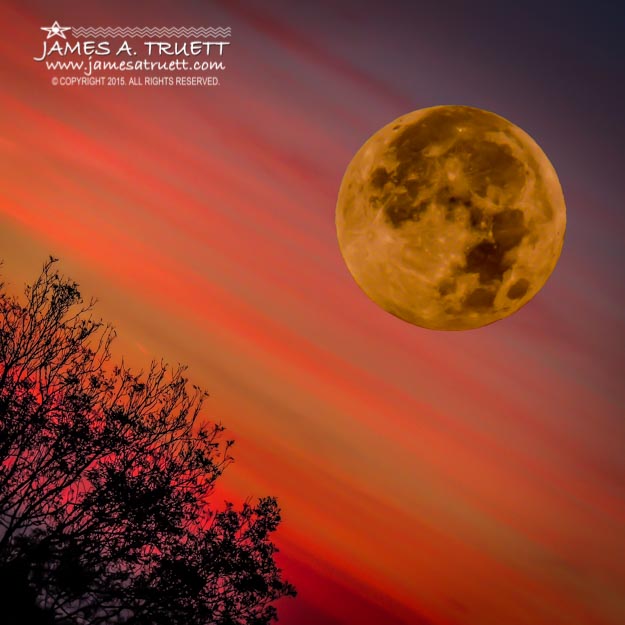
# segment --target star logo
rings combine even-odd
[[[46,39],[50,39],[52,37],[57,36],[66,39],[65,31],[71,30],[71,27],[64,27],[60,26],[59,22],[55,21],[50,27],[42,27],[40,29],[48,32]]]

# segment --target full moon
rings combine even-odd
[[[524,131],[499,115],[468,106],[438,106],[410,112],[386,125],[369,138],[350,161],[340,187],[336,211],[336,227],[341,253],[353,278],[371,300],[390,313],[420,327],[441,330],[462,330],[478,328],[513,314],[537,294],[554,269],[562,249],[566,224],[566,210],[562,190],[553,166],[536,142]]]

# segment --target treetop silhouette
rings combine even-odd
[[[295,589],[283,576],[275,561],[276,549],[270,537],[281,521],[277,501],[270,496],[237,508],[227,503],[217,511],[211,501],[216,481],[230,462],[231,440],[223,440],[223,427],[200,419],[206,392],[189,384],[183,367],[172,368],[154,361],[145,372],[134,373],[124,363],[113,365],[110,350],[115,331],[93,317],[93,301],[84,305],[77,284],[61,275],[51,257],[34,283],[25,290],[25,302],[9,295],[0,283],[0,597],[2,623],[109,625],[265,625],[276,618],[275,599],[295,595]]]

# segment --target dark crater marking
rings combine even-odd
[[[398,228],[407,221],[418,221],[419,217],[427,208],[427,202],[421,202],[417,204],[414,197],[409,194],[403,194],[395,197],[392,201],[387,203],[384,210],[387,218],[393,227]]]
[[[472,310],[482,310],[490,308],[493,306],[496,294],[496,290],[489,289],[480,287],[471,292],[467,297],[464,302],[465,307]]]
[[[439,145],[457,137],[459,127],[465,127],[469,136],[479,136],[490,131],[498,131],[506,128],[506,122],[494,115],[474,108],[458,106],[433,110],[416,122],[406,127],[403,131],[390,145],[399,161],[409,160],[420,154],[427,147],[435,144]]]
[[[370,178],[370,182],[371,186],[377,189],[382,189],[384,186],[391,178],[389,173],[384,167],[379,167],[373,171]]]
[[[398,163],[396,170],[389,175],[395,186],[405,190],[412,207],[408,207],[406,200],[391,201],[386,204],[386,218],[395,227],[400,227],[405,221],[418,219],[425,205],[417,202],[419,188],[432,185],[432,173],[436,168],[440,157],[433,159],[424,154],[429,146],[450,143],[456,139],[459,126],[466,126],[471,132],[498,129],[502,121],[490,114],[466,107],[448,107],[433,111],[413,124],[406,126],[390,144],[389,148]],[[373,187],[380,188],[388,181],[384,173],[374,170],[370,181]],[[468,201],[467,198],[458,198],[459,201]],[[444,193],[452,194],[448,187]]]
[[[472,189],[481,196],[485,196],[490,185],[504,189],[506,194],[514,200],[524,186],[526,177],[525,166],[512,153],[508,145],[485,140],[460,139],[452,145],[447,154],[455,156],[462,162],[465,173],[470,182]]]
[[[417,203],[418,189],[432,185],[432,175],[441,158],[452,155],[460,159],[473,191],[485,197],[489,184],[504,187],[511,200],[515,192],[520,190],[525,182],[525,166],[513,156],[508,146],[483,139],[484,134],[491,131],[508,130],[508,123],[494,114],[470,107],[455,106],[433,110],[416,122],[403,127],[389,145],[389,149],[399,165],[390,173],[383,168],[376,169],[369,180],[373,188],[380,189],[390,180],[395,186],[405,190],[413,206],[408,209],[408,203],[402,198],[397,207],[394,201],[386,202],[385,216],[394,227],[400,227],[406,220],[416,220],[423,211]],[[448,186],[442,193],[448,193],[447,199],[436,198],[449,207],[448,219],[452,219],[454,210],[461,204],[471,209],[471,221],[474,229],[485,220],[479,209],[473,210],[470,199],[453,194]],[[449,145],[446,154],[431,159],[425,152],[433,145],[442,146]],[[457,131],[463,127],[462,139]]]
[[[477,206],[469,205],[469,219],[472,229],[477,230],[482,230],[482,223],[485,222],[485,215],[483,211]]]
[[[523,297],[527,292],[529,288],[530,284],[528,280],[524,278],[521,278],[514,283],[509,289],[507,293],[507,297],[511,299],[519,299]]]
[[[506,253],[518,246],[528,231],[524,223],[524,213],[518,209],[507,209],[494,214],[492,226],[493,241],[485,240],[478,243],[469,250],[466,257],[466,272],[479,274],[479,281],[481,285],[488,285],[489,288],[479,287],[469,294],[464,302],[465,307],[472,310],[481,310],[492,306],[496,295],[498,284],[502,281],[504,273],[510,268],[510,262],[505,259]],[[529,281],[520,278],[508,291],[507,296],[512,299],[518,299],[524,296],[529,287]]]
[[[466,273],[479,273],[479,280],[481,284],[486,284],[497,281],[501,281],[505,272],[510,266],[504,259],[506,251],[496,244],[490,241],[482,241],[471,248],[467,254],[466,259]]]
[[[457,287],[457,283],[453,280],[448,279],[444,279],[438,286],[438,290],[439,294],[443,297],[452,293],[456,291]]]
[[[517,247],[528,231],[524,223],[524,214],[522,210],[518,209],[506,209],[494,215],[492,228],[495,241],[502,249],[507,250]]]
[[[523,238],[527,233],[527,229],[524,224],[524,213],[518,209],[507,209],[494,215],[492,229],[494,241],[484,240],[478,243],[469,250],[466,257],[466,271],[470,273],[478,273],[481,285],[496,281],[501,281],[505,272],[511,265],[504,259],[507,252],[519,245]],[[472,214],[471,222],[473,226],[474,219]]]

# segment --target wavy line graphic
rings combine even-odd
[[[231,37],[231,27],[121,27],[79,27],[72,27],[72,34],[76,37],[143,37],[152,36],[177,38],[190,37]]]

